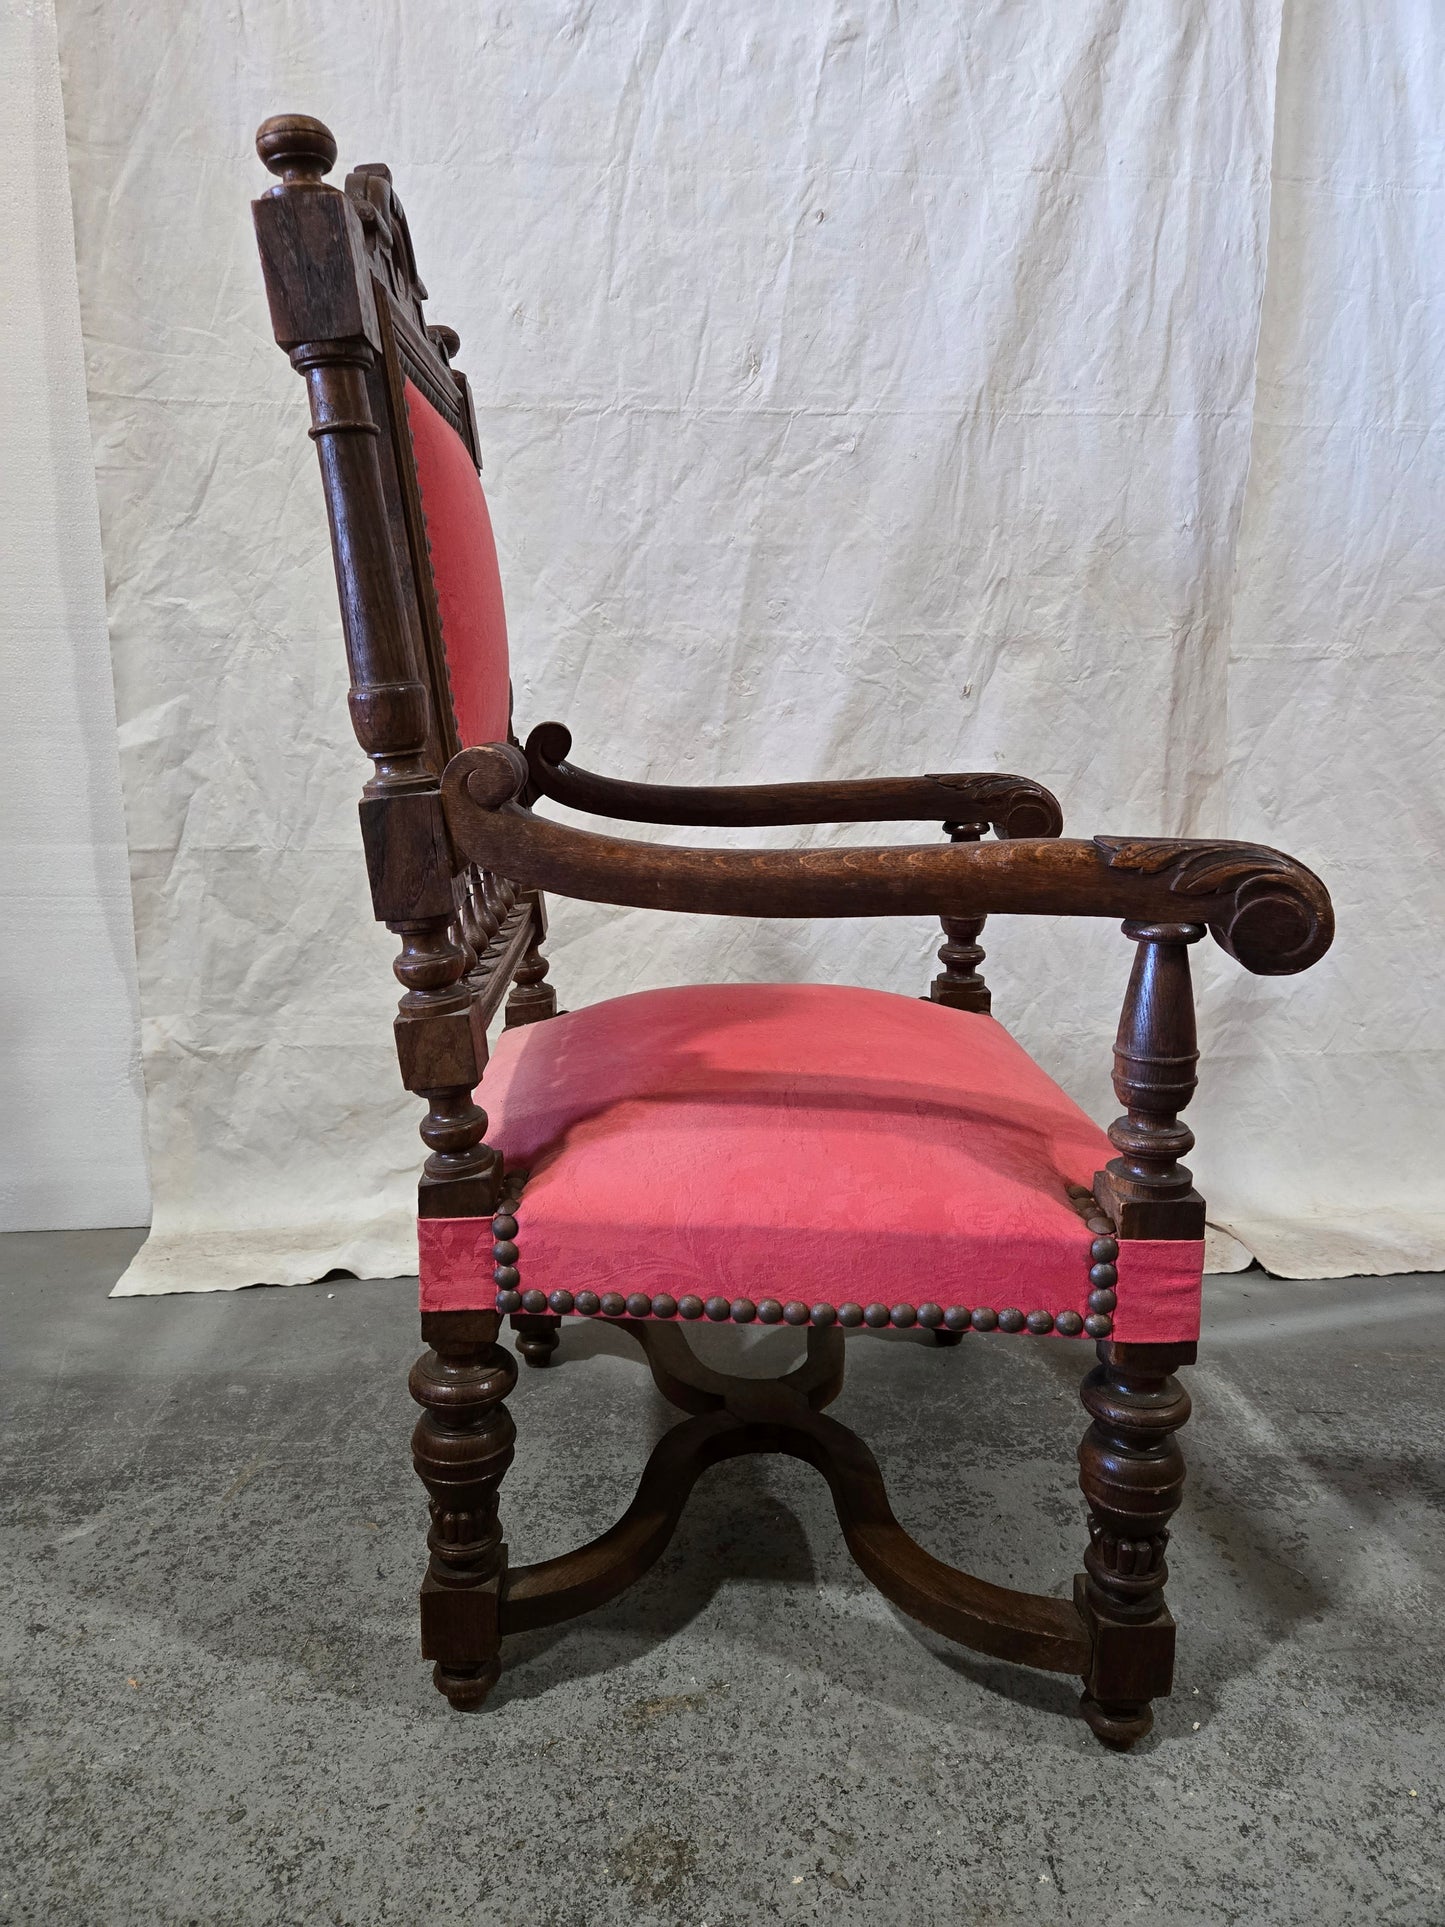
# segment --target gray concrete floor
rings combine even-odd
[[[1182,1631],[1177,1692],[1132,1756],[1106,1754],[1073,1715],[1074,1684],[977,1659],[917,1630],[868,1589],[844,1553],[822,1481],[792,1462],[742,1460],[708,1474],[669,1553],[646,1581],[590,1619],[514,1642],[489,1709],[471,1720],[448,1713],[416,1656],[413,1608],[423,1513],[406,1455],[414,1285],[358,1282],[159,1300],[106,1299],[139,1234],[93,1232],[0,1239],[0,1503],[3,1666],[0,1921],[63,1923],[536,1923],[538,1927],[754,1927],[754,1923],[1431,1923],[1442,1923],[1442,1353],[1445,1280],[1432,1278],[1283,1285],[1254,1274],[1212,1281],[1171,1594]],[[936,1552],[1009,1584],[1064,1590],[1084,1538],[1073,1471],[1082,1347],[974,1337],[948,1353],[901,1334],[850,1340],[850,1383],[836,1409],[875,1444],[902,1519]],[[611,1521],[668,1414],[622,1335],[572,1326],[551,1372],[524,1372],[515,1401],[521,1450],[503,1491],[509,1536],[519,1559],[559,1552]],[[744,1369],[773,1369],[799,1342],[774,1331],[749,1350]],[[710,1355],[742,1335],[706,1333]]]

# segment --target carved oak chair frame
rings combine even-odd
[[[1179,1115],[1195,1089],[1197,1056],[1188,948],[1207,933],[1250,971],[1304,970],[1329,947],[1333,915],[1323,885],[1290,857],[1255,845],[1152,838],[1066,840],[1054,797],[1030,780],[995,774],[686,789],[613,781],[572,764],[567,730],[544,723],[527,740],[465,746],[458,735],[401,391],[411,381],[478,457],[474,417],[452,330],[426,325],[410,235],[386,167],[358,167],[340,191],[325,183],[337,146],[321,122],[285,115],[262,125],[257,150],[278,181],[253,207],[276,339],[306,381],[332,536],[357,738],[375,766],[359,805],[375,915],[400,938],[397,1047],[404,1084],[426,1101],[419,1225],[489,1220],[496,1265],[494,1307],[423,1313],[424,1354],[412,1372],[415,1466],[431,1497],[430,1562],[421,1594],[423,1651],[453,1706],[477,1708],[497,1676],[503,1636],[567,1619],[619,1594],[659,1556],[701,1471],[741,1452],[784,1451],[815,1465],[829,1482],[847,1544],[863,1571],[903,1612],[948,1637],[991,1655],[1083,1678],[1082,1713],[1103,1742],[1126,1747],[1150,1728],[1152,1698],[1170,1691],[1175,1627],[1164,1599],[1168,1526],[1182,1493],[1183,1462],[1176,1436],[1190,1409],[1174,1371],[1194,1361],[1194,1342],[1129,1342],[1114,1333],[1117,1273],[1134,1240],[1200,1245],[1205,1206],[1181,1160],[1194,1141]],[[939,916],[945,937],[931,999],[967,1012],[989,1010],[978,939],[988,914],[1119,918],[1135,952],[1113,1057],[1121,1116],[1108,1133],[1115,1155],[1073,1198],[1092,1238],[1087,1316],[935,1306],[707,1305],[706,1313],[806,1325],[806,1361],[776,1382],[737,1380],[702,1367],[669,1314],[704,1311],[663,1296],[524,1291],[517,1264],[516,1174],[504,1171],[474,1096],[487,1060],[487,1026],[504,1003],[508,1027],[550,1019],[542,890],[606,904],[751,917]],[[964,1329],[1048,1332],[1098,1341],[1081,1393],[1091,1422],[1078,1452],[1090,1542],[1071,1599],[1012,1592],[945,1566],[912,1540],[894,1517],[868,1447],[823,1410],[842,1386],[845,1327],[857,1324],[930,1326],[938,1344],[958,1343]],[[603,1314],[642,1345],[657,1386],[688,1415],[657,1445],[627,1512],[594,1544],[535,1565],[510,1565],[498,1521],[498,1487],[514,1454],[512,1355],[498,1343],[500,1317],[510,1312],[526,1360],[546,1364],[563,1314]],[[750,851],[659,846],[567,828],[533,814],[540,797],[615,819],[704,827],[894,821],[942,822],[948,845]]]

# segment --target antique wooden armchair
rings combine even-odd
[[[497,1676],[503,1636],[577,1615],[620,1593],[659,1556],[701,1471],[741,1452],[790,1452],[824,1473],[853,1557],[896,1606],[939,1633],[983,1652],[1083,1678],[1082,1713],[1102,1741],[1125,1747],[1150,1729],[1150,1700],[1170,1690],[1175,1626],[1164,1601],[1166,1532],[1184,1481],[1177,1433],[1190,1405],[1173,1372],[1196,1356],[1205,1209],[1182,1163],[1197,1060],[1188,948],[1206,933],[1252,972],[1298,972],[1328,949],[1333,913],[1321,882],[1284,854],[1248,844],[1108,837],[1063,841],[1058,804],[1039,784],[998,773],[687,790],[614,781],[573,766],[560,724],[513,736],[503,608],[466,380],[452,365],[459,337],[426,321],[408,227],[385,166],[358,167],[340,191],[325,183],[337,146],[321,122],[282,115],[260,128],[257,152],[280,181],[253,205],[275,336],[306,381],[332,534],[357,738],[375,765],[359,806],[375,914],[401,939],[396,1037],[403,1083],[427,1102],[418,1222],[424,1354],[412,1373],[415,1466],[431,1497],[430,1562],[421,1593],[423,1651],[453,1707],[478,1708]],[[944,1566],[903,1532],[866,1445],[823,1411],[841,1388],[847,1329],[921,1326],[946,1345],[970,1331],[1095,1344],[1081,1396],[1092,1421],[1078,1452],[1090,1541],[1070,1599],[1014,1592]],[[945,938],[929,998],[818,985],[704,986],[626,996],[560,1016],[545,976],[543,890],[616,905],[750,917],[940,916]],[[687,1416],[657,1444],[627,1512],[592,1545],[534,1565],[509,1564],[497,1494],[514,1452],[512,1355],[496,1341],[507,1314],[529,1364],[547,1364],[563,1317],[605,1318],[640,1342],[658,1386]],[[1103,1135],[990,1016],[978,938],[988,913],[1119,918],[1135,952],[1113,1058],[1122,1117]],[[943,824],[947,845],[749,851],[665,846],[581,832],[533,813],[539,798],[642,823],[722,826],[925,820]],[[775,1382],[726,1377],[694,1359],[681,1328],[693,1319],[805,1327],[806,1361]],[[505,1002],[505,1026],[489,1065],[487,1026]]]

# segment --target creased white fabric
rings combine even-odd
[[[91,453],[54,13],[49,0],[0,0],[0,124],[5,130],[7,178],[3,287],[0,293],[0,871],[0,1231],[144,1224],[148,1210],[134,943],[94,471]]]
[[[194,1289],[410,1269],[416,1105],[399,1090],[388,1035],[390,938],[369,926],[324,521],[299,384],[271,343],[245,203],[264,183],[250,135],[265,112],[303,108],[331,122],[346,162],[386,158],[407,206],[435,317],[458,327],[476,392],[511,623],[519,726],[560,715],[590,767],[666,782],[1006,767],[1054,786],[1074,832],[1221,834],[1281,843],[1335,887],[1345,928],[1335,954],[1303,980],[1264,982],[1202,957],[1198,1175],[1219,1223],[1272,1266],[1303,1276],[1442,1262],[1445,1226],[1427,1128],[1438,1047],[1437,880],[1419,881],[1431,831],[1439,577],[1437,329],[1429,314],[1442,90],[1420,9],[1356,1],[1290,13],[1278,117],[1279,0],[1053,0],[952,9],[721,2],[437,8],[260,1],[235,14],[159,0],[144,9],[62,1],[69,131],[139,934],[156,1219],[122,1291]],[[705,978],[820,978],[922,992],[938,935],[926,922],[733,924],[557,904],[551,955],[563,1002]],[[1101,1121],[1129,947],[1112,926],[995,920],[987,937],[998,1015]]]

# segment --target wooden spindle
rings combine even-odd
[[[991,1010],[991,993],[979,969],[986,953],[978,940],[985,925],[986,917],[943,917],[939,918],[945,941],[936,954],[942,970],[932,981],[929,994],[931,1000],[951,1008],[988,1014]],[[979,842],[989,825],[982,821],[948,821],[942,826],[953,843]],[[933,1345],[938,1348],[953,1348],[961,1343],[962,1335],[941,1326],[932,1331]]]
[[[986,954],[978,941],[986,920],[982,917],[959,917],[943,916],[940,921],[945,940],[936,955],[943,970],[931,981],[930,1000],[957,1009],[986,1013],[991,1010],[991,993],[978,968]],[[942,825],[953,843],[978,842],[989,826],[985,821],[950,821]]]
[[[1200,924],[1126,922],[1122,929],[1138,945],[1115,1042],[1113,1082],[1116,1096],[1126,1112],[1110,1126],[1108,1136],[1118,1154],[1096,1178],[1095,1193],[1122,1238],[1194,1239],[1204,1236],[1204,1205],[1181,1158],[1194,1146],[1194,1136],[1178,1116],[1196,1091],[1198,1053],[1188,948],[1206,933]]]
[[[547,925],[544,899],[540,892],[527,892],[532,911],[532,938],[515,973],[513,987],[506,1004],[505,1024],[508,1029],[551,1018],[557,1013],[556,989],[546,982],[550,966],[540,947],[545,938]]]

